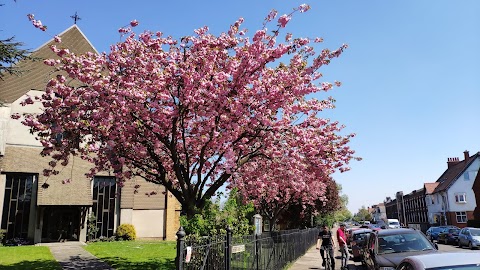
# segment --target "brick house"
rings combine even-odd
[[[87,219],[92,214],[96,216],[97,236],[112,236],[119,225],[125,223],[133,224],[137,232],[137,237],[173,240],[179,227],[180,206],[177,200],[160,185],[147,182],[140,178],[129,181],[122,187],[117,184],[115,178],[108,172],[101,173],[88,180],[85,175],[92,165],[78,158],[72,158],[67,166],[57,175],[45,177],[42,172],[44,168],[48,168],[49,157],[41,157],[42,146],[19,120],[14,120],[9,117],[15,113],[36,113],[41,111],[41,103],[23,107],[19,104],[27,95],[36,96],[41,95],[49,78],[55,76],[53,70],[41,61],[22,61],[16,65],[25,71],[21,76],[12,76],[5,74],[4,80],[0,80],[0,101],[3,105],[0,109],[0,228],[7,231],[6,239],[16,237],[32,239],[34,243],[64,241],[87,241]],[[56,47],[64,47],[77,54],[89,52],[98,53],[78,27],[73,25],[61,34],[62,42]],[[48,47],[55,42],[51,40],[32,53],[32,57],[42,59],[57,58]],[[70,183],[61,183],[66,178],[72,179]]]
[[[473,212],[477,205],[475,194],[473,188],[474,180],[476,179],[480,165],[480,152],[470,156],[468,151],[464,151],[464,159],[460,161],[459,157],[453,158],[449,158],[447,162],[447,168],[436,182],[436,186],[433,191],[427,192],[425,198],[428,209],[429,217],[429,223],[437,225],[454,225],[460,227],[466,227],[467,221],[473,219]],[[433,183],[426,184],[431,189]]]

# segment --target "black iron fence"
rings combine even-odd
[[[282,269],[290,262],[294,261],[305,253],[316,241],[319,229],[315,228],[300,230],[292,230],[273,232],[268,232],[258,235],[232,236],[231,232],[227,227],[227,234],[207,237],[186,236],[182,226],[177,233],[177,253],[176,264],[177,270],[242,270],[246,269],[261,270],[275,270]]]

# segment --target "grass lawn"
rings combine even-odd
[[[62,269],[60,265],[53,257],[48,247],[40,246],[17,246],[13,247],[0,247],[0,269],[20,269],[20,270],[24,269],[29,270],[34,269],[39,270]]]
[[[108,263],[109,265],[118,270],[125,269],[154,269],[167,270],[175,269],[176,243],[175,241],[121,241],[119,242],[103,242],[91,243],[84,247],[85,249],[97,257]]]

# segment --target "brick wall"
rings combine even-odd
[[[456,213],[454,212],[447,212],[446,215],[447,213],[448,224],[451,225],[456,226],[460,228],[466,227],[467,225],[467,223],[458,223],[456,217]],[[474,215],[473,211],[467,211],[466,214],[467,214],[467,218],[468,220],[472,220],[474,219]]]
[[[180,218],[181,206],[177,199],[171,194],[167,192],[167,198],[166,221],[166,239],[164,240],[176,240],[176,234],[177,232],[180,227]]]

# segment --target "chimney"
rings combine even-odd
[[[454,165],[458,164],[460,162],[458,157],[454,157],[456,158],[448,158],[447,161],[447,167],[450,168]]]
[[[464,161],[467,162],[470,156],[469,157],[469,152],[470,151],[466,150],[464,152]]]

